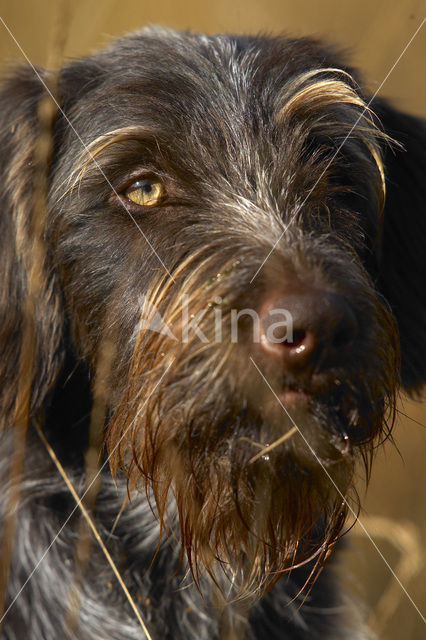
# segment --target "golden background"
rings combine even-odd
[[[426,0],[375,1],[329,0],[238,0],[234,1],[160,0],[69,0],[68,36],[65,51],[67,57],[84,55],[104,45],[112,37],[148,24],[160,24],[176,28],[213,32],[288,32],[293,35],[315,35],[336,43],[349,52],[351,61],[364,71],[364,80],[371,91],[376,91],[386,78],[379,95],[387,96],[401,109],[426,117],[426,23],[404,53],[404,49],[426,16]],[[426,598],[426,576],[424,546],[426,527],[425,485],[426,415],[425,403],[401,399],[398,417],[394,433],[396,447],[389,443],[379,451],[360,519],[380,550],[382,557],[358,524],[349,536],[349,550],[345,552],[343,571],[347,583],[366,604],[382,640],[422,640],[426,637],[425,625],[416,609],[424,611]],[[51,41],[57,5],[55,0],[1,0],[0,14],[24,52],[34,64],[45,65]],[[23,54],[4,26],[0,23],[0,61],[2,65],[23,58]],[[395,572],[409,596],[401,588],[389,567]],[[360,482],[360,494],[365,493]]]

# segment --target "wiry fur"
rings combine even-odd
[[[44,275],[34,318],[31,419],[39,421],[76,487],[83,491],[92,383],[102,343],[114,344],[112,367],[108,370],[107,443],[116,485],[105,465],[94,518],[154,638],[209,638],[367,639],[368,633],[347,606],[325,562],[343,529],[347,509],[342,496],[356,505],[353,484],[356,465],[362,459],[368,470],[374,448],[389,432],[400,370],[404,387],[417,390],[425,378],[425,327],[417,322],[424,310],[424,292],[419,280],[422,252],[417,240],[425,226],[423,219],[426,130],[422,121],[400,114],[381,100],[368,105],[352,70],[331,50],[311,40],[192,35],[151,28],[116,41],[105,51],[65,66],[58,77],[61,112],[55,121],[46,215]],[[22,68],[5,80],[0,96],[1,262],[0,352],[2,448],[1,483],[6,486],[16,399],[31,240],[34,151],[37,135],[37,104],[44,90],[30,69]],[[94,548],[84,575],[78,631],[71,630],[66,617],[79,521],[74,513],[3,620],[2,637],[104,639],[144,637],[101,552]],[[232,343],[227,322],[233,310],[260,307],[270,291],[304,291],[312,288],[346,298],[357,322],[356,344],[348,360],[305,375],[283,374],[253,345],[249,326],[243,324],[240,342]],[[73,502],[34,430],[29,432],[8,598],[10,603],[73,509]],[[302,389],[310,395],[309,407],[293,411],[301,433],[287,439],[265,459],[254,459],[260,448],[293,428],[252,363],[257,362],[274,391]],[[121,196],[140,175],[161,179],[168,196],[160,205],[140,211]],[[185,343],[149,329],[149,313],[154,307],[177,336],[182,332],[182,301],[187,301],[207,341],[193,336]],[[222,341],[216,340],[216,314],[223,320]],[[131,499],[111,531],[129,487]]]

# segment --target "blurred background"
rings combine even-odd
[[[385,0],[297,0],[150,0],[68,0],[66,57],[81,56],[103,46],[113,37],[148,24],[157,24],[182,29],[216,32],[277,33],[284,31],[297,36],[314,35],[335,43],[348,52],[352,62],[364,71],[364,82],[369,89],[389,98],[398,108],[426,117],[426,23],[410,44],[410,40],[426,16],[426,0],[400,0],[396,3]],[[357,524],[348,536],[348,549],[344,552],[342,573],[353,594],[364,602],[372,623],[382,640],[423,640],[426,636],[425,625],[417,609],[426,612],[426,571],[424,547],[426,536],[426,463],[426,405],[424,397],[415,401],[402,397],[399,403],[393,444],[389,442],[378,452],[367,494],[361,481],[359,487],[363,508],[360,517],[363,527]],[[0,14],[17,42],[0,23],[0,64],[3,70],[8,63],[24,58],[21,47],[33,64],[46,65],[55,19],[57,0],[0,0]]]

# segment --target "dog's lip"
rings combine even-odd
[[[282,404],[285,406],[297,408],[298,407],[302,408],[306,407],[311,403],[316,401],[329,403],[331,397],[342,384],[339,379],[334,379],[330,380],[328,376],[313,376],[310,381],[304,381],[299,384],[291,383],[283,383],[280,390],[276,394]]]
[[[306,407],[310,402],[312,398],[312,393],[306,389],[288,388],[277,394],[280,401],[284,406],[289,407]]]
[[[322,398],[329,398],[330,394],[335,393],[338,389],[343,390],[343,383],[341,377],[332,373],[323,372],[321,373],[314,373],[310,376],[304,377],[299,380],[293,379],[283,378],[278,385],[279,389],[278,397],[290,400],[295,400],[305,398],[312,400]]]

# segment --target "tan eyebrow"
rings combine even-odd
[[[99,136],[88,144],[82,152],[70,174],[67,183],[67,187],[61,198],[72,192],[82,179],[91,163],[97,165],[96,158],[106,149],[114,144],[131,140],[141,140],[148,137],[152,139],[158,132],[158,130],[138,125],[115,129]]]
[[[334,104],[351,104],[360,108],[358,119],[353,123],[334,121],[322,121],[322,125],[329,131],[331,127],[340,134],[344,131],[357,137],[368,149],[377,167],[380,177],[382,196],[384,201],[386,189],[384,168],[379,140],[394,144],[396,142],[382,131],[375,123],[372,118],[374,113],[369,106],[358,94],[354,88],[356,84],[352,76],[342,69],[334,68],[324,68],[311,70],[298,76],[286,87],[282,97],[284,103],[278,112],[276,119],[277,124],[283,124],[290,121],[299,112],[314,112],[318,113],[318,109]],[[312,82],[312,79],[325,73],[339,75],[347,78],[348,82],[336,77],[320,78]]]

